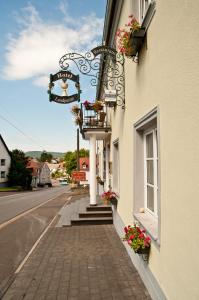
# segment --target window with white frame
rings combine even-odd
[[[139,19],[140,23],[142,23],[146,14],[150,4],[152,1],[150,0],[139,0]]]
[[[158,149],[159,145],[159,129],[157,119],[158,113],[158,109],[156,108],[150,112],[134,124],[134,146],[135,144],[134,153],[134,206],[133,204],[134,209],[133,213],[135,218],[148,232],[154,240],[159,242],[160,244],[160,183],[159,177],[160,172],[158,171],[159,165]]]
[[[119,193],[119,143],[117,139],[113,144],[113,188],[115,192]]]
[[[157,176],[158,164],[158,160],[157,139],[157,128],[153,129],[144,133],[143,139],[144,137],[143,143],[144,141],[144,189],[145,205],[145,209],[155,216],[157,217],[158,216],[157,209],[157,201],[158,181]]]

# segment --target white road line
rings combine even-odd
[[[29,257],[35,249],[36,248],[40,241],[47,231],[56,218],[58,216],[56,215],[49,224],[40,236],[31,249],[24,259],[19,266],[15,272],[15,274],[19,273],[23,266],[25,264]]]
[[[28,210],[27,210],[24,212],[16,216],[5,222],[1,224],[0,225],[0,230],[6,226],[12,223],[23,216],[24,216],[29,213],[42,206],[50,201],[54,200],[55,199],[61,195],[57,195],[57,196],[50,199],[45,202],[42,203]]]

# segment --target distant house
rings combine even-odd
[[[79,159],[79,163],[80,171],[85,171],[86,175],[86,183],[89,183],[89,157],[80,157]]]
[[[66,176],[66,170],[65,165],[62,161],[62,163],[47,163],[48,166],[50,170],[51,175],[56,172],[60,172],[58,173],[61,174],[61,176]]]
[[[8,175],[11,162],[11,157],[10,152],[6,144],[1,135],[0,136],[0,187],[3,187],[7,185],[8,183],[7,175],[8,177]]]
[[[31,170],[32,180],[32,184],[31,182],[32,187],[42,186],[47,185],[51,185],[50,172],[50,170],[47,163],[41,163],[39,162],[35,159],[29,159],[27,166],[27,168]]]
[[[80,170],[83,171],[89,171],[89,157],[81,157],[79,160]]]

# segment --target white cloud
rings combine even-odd
[[[1,75],[6,79],[15,80],[19,80],[33,78],[33,82],[37,85],[42,86],[46,85],[46,77],[49,73],[53,73],[59,69],[59,60],[65,53],[74,51],[85,52],[93,47],[96,43],[97,39],[101,36],[103,27],[103,20],[98,18],[93,14],[80,18],[78,22],[67,14],[67,7],[60,3],[60,9],[64,15],[65,19],[69,20],[71,24],[76,22],[76,27],[71,27],[67,22],[58,24],[47,23],[42,20],[37,10],[31,5],[29,5],[23,9],[21,15],[16,15],[17,22],[21,25],[21,30],[17,36],[10,35],[6,49],[6,64]]]
[[[49,82],[49,76],[45,75],[41,76],[40,76],[34,79],[33,82],[34,84],[40,87],[43,87],[47,89]]]

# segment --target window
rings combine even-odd
[[[6,160],[5,159],[1,159],[1,166],[5,166],[5,162]]]
[[[134,142],[135,146],[134,151],[134,197],[133,202],[134,200],[134,216],[137,221],[145,228],[154,240],[160,242],[160,195],[160,181],[158,177],[160,173],[158,171],[159,165],[158,161],[159,161],[158,153],[159,153],[158,147],[159,143],[159,129],[157,121],[158,112],[156,107],[155,109],[135,123],[134,127],[134,131],[135,135]]]
[[[114,191],[119,193],[119,143],[117,139],[113,144],[113,189]]]
[[[139,13],[140,11],[139,15],[139,19],[140,23],[142,23],[146,14],[148,9],[151,2],[151,0],[140,0],[139,5]]]
[[[144,183],[145,205],[145,209],[147,210],[155,216],[157,216],[157,192],[158,188],[157,175],[157,167],[158,163],[157,150],[157,129],[152,129],[154,130],[144,133],[143,139],[144,137]]]
[[[6,178],[6,174],[5,171],[1,171],[1,178]]]

